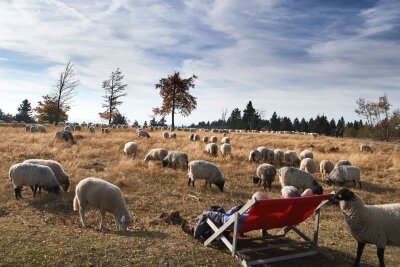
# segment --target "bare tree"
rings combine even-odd
[[[222,108],[221,119],[223,122],[223,128],[225,128],[226,122],[226,118],[228,113],[228,109],[226,108],[224,108],[226,109]]]
[[[50,97],[55,100],[56,106],[54,120],[56,126],[60,120],[62,114],[69,110],[72,98],[77,94],[76,87],[80,84],[79,80],[75,78],[74,65],[69,61],[66,66],[64,71],[60,73],[56,83],[51,93],[50,92]]]
[[[108,120],[110,125],[113,118],[119,115],[119,112],[117,108],[118,105],[122,104],[122,101],[119,100],[121,97],[126,96],[125,90],[128,84],[124,84],[122,80],[124,77],[118,67],[115,72],[112,72],[109,78],[103,82],[102,88],[103,88],[106,94],[102,97],[106,100],[102,107],[107,109],[103,112],[99,113],[100,117]]]

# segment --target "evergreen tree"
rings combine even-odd
[[[159,126],[166,126],[166,121],[165,117],[162,117],[158,123]]]
[[[243,127],[248,130],[252,130],[257,128],[261,119],[259,114],[257,113],[252,104],[252,101],[249,101],[247,105],[245,110],[243,110],[243,115],[242,119],[243,123]]]
[[[127,118],[118,112],[113,116],[113,119],[111,123],[112,124],[116,125],[117,124],[123,124],[127,125],[128,123],[128,122]]]
[[[150,126],[157,126],[158,125],[156,120],[154,116],[150,121],[150,123],[149,121]]]
[[[148,125],[146,120],[143,125],[143,127],[147,127]]]
[[[139,124],[137,120],[135,120],[133,124],[133,126],[138,127],[139,127]]]
[[[277,115],[275,111],[274,111],[270,120],[270,124],[272,132],[273,131],[279,131],[281,128],[281,121],[279,117]]]
[[[33,122],[34,122],[34,120],[32,116],[32,110],[31,103],[26,99],[22,101],[22,103],[18,109],[18,113],[16,115],[16,119],[18,122],[23,121],[28,123]]]
[[[236,109],[233,109],[230,116],[227,121],[227,127],[231,129],[238,129],[242,128],[242,121],[241,112],[238,108],[234,108]]]
[[[283,117],[282,119],[281,126],[281,130],[286,131],[291,131],[293,130],[293,126],[291,121],[290,118],[286,117]]]
[[[301,131],[300,128],[301,130],[299,119],[296,117],[293,122],[293,125],[294,131]]]
[[[303,117],[300,123],[300,131],[303,132],[307,132],[308,134],[309,130],[309,126],[307,122]]]

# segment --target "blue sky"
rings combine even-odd
[[[179,70],[183,77],[197,75],[196,88],[191,92],[197,97],[198,107],[188,118],[177,117],[177,124],[220,119],[222,109],[243,109],[249,100],[269,119],[275,110],[281,116],[310,118],[320,114],[337,119],[344,115],[346,120],[359,119],[354,112],[356,98],[361,97],[374,101],[386,92],[394,108],[400,108],[400,0],[369,1],[253,0],[246,1],[232,0],[165,1],[147,0],[138,1],[124,0],[93,1],[83,0],[15,0],[0,1],[0,107],[3,111],[15,114],[20,103],[26,98],[36,107],[38,101],[51,90],[58,74],[71,59],[81,83],[69,114],[71,121],[99,121],[98,113],[102,111],[102,82],[119,66],[128,84],[127,95],[118,109],[132,121],[136,119],[141,123],[151,120],[152,108],[161,105],[161,99],[154,86],[160,78]]]

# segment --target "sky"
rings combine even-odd
[[[276,111],[279,116],[306,118],[324,114],[330,119],[344,117],[348,122],[359,118],[354,111],[358,97],[373,101],[386,93],[394,108],[400,108],[400,0],[368,0],[351,1],[345,0],[207,0],[177,1],[143,0],[0,0],[0,108],[3,112],[15,114],[22,101],[27,98],[34,107],[53,87],[58,75],[70,59],[74,65],[76,76],[81,82],[68,114],[70,121],[101,122],[98,113],[102,111],[103,93],[102,84],[118,67],[125,76],[124,80],[128,85],[122,105],[117,108],[132,122],[137,119],[141,123],[152,118],[152,108],[161,106],[162,100],[154,86],[160,79],[179,71],[182,77],[199,76],[191,93],[197,98],[198,108],[188,117],[176,116],[176,125],[220,119],[223,110],[244,109],[249,100],[266,120]],[[169,114],[167,123],[172,122]]]

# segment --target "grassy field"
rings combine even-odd
[[[62,127],[48,126],[48,133],[26,133],[24,128],[0,127],[0,176],[3,181],[0,185],[0,265],[98,265],[191,266],[237,266],[227,249],[217,245],[206,247],[183,232],[178,225],[164,224],[159,218],[162,212],[177,211],[194,225],[197,216],[212,205],[217,204],[228,208],[246,200],[260,188],[253,185],[250,176],[254,174],[258,165],[247,161],[248,151],[261,145],[269,148],[294,149],[299,153],[306,148],[313,150],[315,159],[319,162],[325,158],[335,162],[341,159],[347,159],[362,170],[363,190],[353,190],[361,196],[367,204],[400,202],[400,149],[373,144],[374,153],[361,153],[358,149],[360,141],[333,138],[261,133],[230,133],[233,157],[213,157],[203,154],[204,144],[200,142],[190,142],[186,132],[177,132],[177,139],[163,139],[160,131],[150,132],[151,139],[138,139],[133,129],[116,129],[106,136],[98,131],[94,135],[84,131],[75,133],[78,137],[75,145],[53,139],[54,133]],[[117,232],[111,215],[107,214],[108,231],[99,230],[99,211],[91,210],[87,216],[93,228],[85,229],[80,226],[78,213],[72,210],[75,185],[85,177],[98,177],[118,185],[122,190],[135,221],[126,233]],[[39,197],[33,198],[30,189],[25,188],[22,193],[25,198],[19,201],[15,200],[13,187],[8,179],[8,171],[11,165],[30,158],[53,159],[59,161],[71,178],[70,192],[63,192],[58,196],[49,195],[45,192]],[[320,245],[335,256],[334,264],[319,256],[281,263],[273,266],[349,266],[355,258],[356,242],[351,236],[340,209],[332,204],[323,208],[320,229]],[[195,188],[187,187],[187,171],[163,168],[160,163],[150,163],[147,167],[143,165],[143,159],[148,150],[158,147],[187,152],[190,160],[205,159],[218,165],[226,178],[225,190],[222,194],[216,187],[204,188],[204,181],[198,181]],[[362,266],[378,266],[375,246],[367,245],[362,258]],[[385,252],[386,266],[400,266],[400,248],[388,247]],[[134,158],[124,155],[122,151],[125,143],[133,140],[139,144],[138,156]],[[269,196],[280,197],[280,183],[275,181]],[[341,189],[323,184],[325,192]],[[340,148],[337,152],[325,152],[333,146]],[[217,135],[219,141],[223,135],[200,132],[200,135]],[[312,221],[306,221],[301,228],[310,228]],[[319,172],[316,177],[321,180]]]

